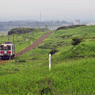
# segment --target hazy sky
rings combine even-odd
[[[41,20],[67,20],[78,19],[85,20],[89,19],[87,20],[93,19],[94,21],[95,17],[95,11],[94,13],[95,7],[95,0],[0,0],[0,21],[7,20],[25,20],[29,19],[34,20],[40,20],[40,12],[41,14]]]

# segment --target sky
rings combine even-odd
[[[46,20],[66,20],[70,21],[72,20],[79,19],[85,21],[90,20],[95,21],[95,11],[94,13],[95,7],[95,0],[0,0],[0,21],[17,20],[36,20],[40,21],[41,19],[41,21]]]

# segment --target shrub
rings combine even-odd
[[[75,46],[79,44],[81,41],[82,43],[82,38],[78,37],[74,37],[72,40],[71,44]]]
[[[15,61],[15,63],[19,63],[18,64],[22,62],[27,62],[25,61],[27,60],[23,59],[16,58]]]
[[[28,33],[32,31],[34,31],[34,29],[30,28],[13,28],[15,29],[11,29],[8,33],[8,35],[15,34],[21,34]]]
[[[55,49],[53,49],[48,53],[52,55],[55,53],[59,51]]]

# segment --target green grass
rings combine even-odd
[[[62,62],[59,64],[52,64],[52,68],[50,72],[48,69],[48,63],[43,63],[43,64],[39,62],[37,63],[38,62],[33,63],[31,60],[31,62],[27,62],[27,64],[22,62],[23,63],[14,63],[14,62],[1,66],[0,75],[0,94],[17,95],[17,94],[20,95],[25,94],[23,95],[30,93],[34,95],[37,95],[39,92],[39,95],[41,95],[41,91],[44,89],[48,88],[51,89],[51,93],[54,95],[72,95],[72,92],[74,95],[78,94],[76,95],[94,95],[95,91],[94,92],[95,86],[95,77],[93,72],[95,71],[95,63],[94,65],[95,60],[94,58],[88,59],[84,58],[86,59],[76,60],[77,61],[72,60],[72,61],[70,60],[66,62]],[[48,93],[50,92],[48,91],[47,91]]]
[[[40,44],[39,47],[34,48],[36,49],[31,50],[20,56],[15,58],[15,60],[7,61],[9,62],[3,65],[0,65],[0,94],[3,95],[41,95],[41,93],[43,93],[42,95],[94,95],[95,93],[95,66],[95,48],[94,50],[95,44],[95,26],[83,26],[85,27],[80,27],[72,29],[62,30],[56,31],[58,32],[53,32],[48,38],[44,40],[42,44]],[[29,39],[29,42],[23,42],[25,41],[23,37],[27,35],[21,35],[23,36],[18,36],[18,41],[20,42],[15,42],[17,47],[16,48],[16,52],[18,52],[23,48],[30,44],[31,39]],[[49,71],[48,64],[48,56],[49,52],[54,49],[59,51],[52,55],[52,64],[51,71]],[[83,41],[78,45],[74,47],[74,46],[70,45],[73,37],[82,37]],[[35,41],[42,36],[46,32],[37,32],[35,34],[37,38],[35,38]],[[19,44],[22,42],[21,47]]]

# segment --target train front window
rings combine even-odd
[[[11,50],[11,46],[6,47],[9,49],[7,50]]]
[[[3,50],[3,46],[0,46],[0,50]]]
[[[7,47],[4,47],[4,50],[7,50]]]

